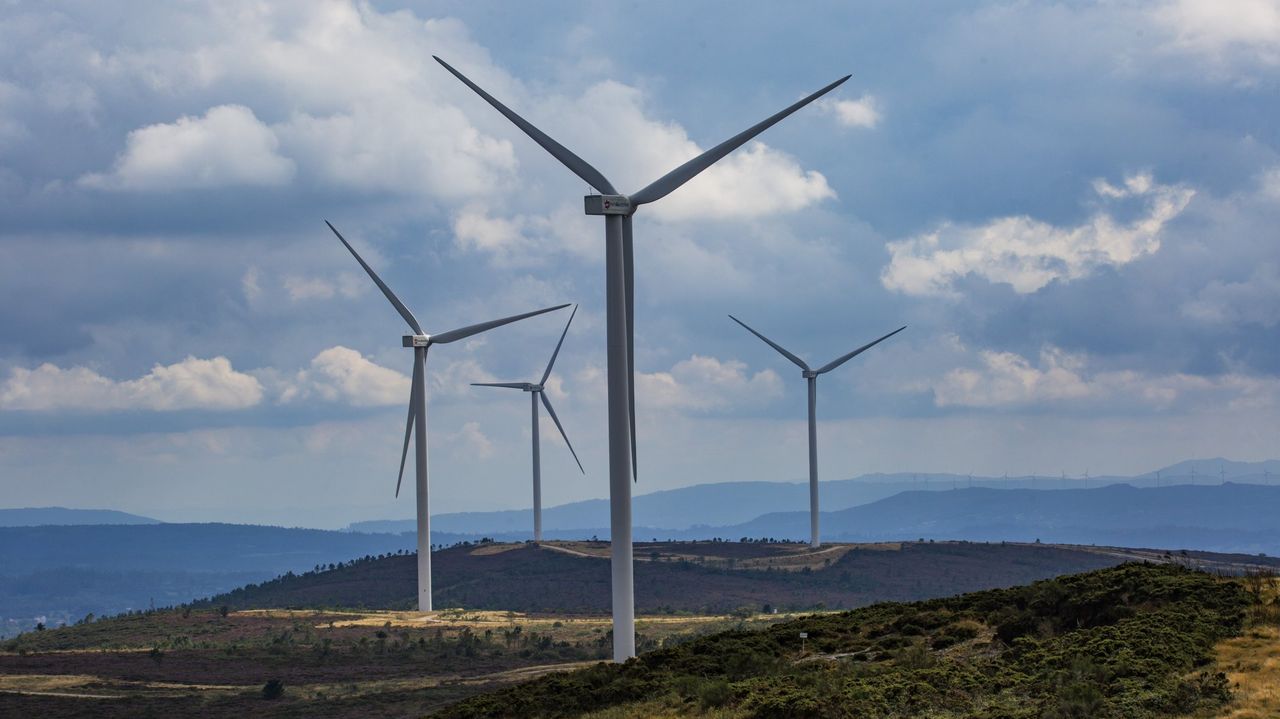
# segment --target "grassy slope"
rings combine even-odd
[[[781,609],[849,608],[886,600],[907,601],[1026,583],[1034,580],[1110,566],[1124,560],[1080,549],[1033,545],[958,543],[909,543],[827,547],[814,554],[804,544],[704,543],[637,543],[635,567],[638,610],[645,613],[674,612],[724,613],[745,607],[758,612],[766,603]],[[433,554],[435,605],[531,612],[606,613],[610,606],[610,577],[606,544],[552,542],[546,547],[525,544],[451,548]],[[411,608],[415,591],[415,557],[404,555],[357,562],[331,571],[288,576],[211,599],[205,606],[256,607],[348,607]]]
[[[759,632],[727,632],[647,654],[623,666],[602,664],[572,673],[555,675],[463,702],[442,712],[444,717],[547,716],[627,717],[698,714],[739,717],[1050,717],[1135,718],[1164,716],[1220,705],[1228,698],[1227,680],[1221,674],[1193,671],[1210,660],[1215,643],[1238,632],[1250,601],[1239,585],[1176,566],[1130,565],[1017,587],[907,605],[882,604],[845,613],[811,617],[774,626]],[[809,633],[802,652],[800,631]]]
[[[323,716],[330,717],[413,716],[504,684],[609,656],[607,618],[535,618],[513,613],[444,611],[425,616],[417,613],[254,610],[222,614],[215,610],[161,610],[36,632],[0,644],[0,716],[65,716],[124,717],[147,716]],[[783,619],[771,616],[747,620],[723,617],[642,618],[638,625],[647,647],[736,626],[759,626]],[[261,689],[269,678],[284,681],[284,698],[264,702]]]

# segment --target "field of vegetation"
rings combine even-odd
[[[93,716],[97,717],[180,716],[415,716],[473,694],[548,672],[594,663],[611,656],[611,628],[607,618],[529,616],[516,613],[449,610],[432,613],[369,611],[232,610],[220,607],[213,609],[172,609],[90,621],[69,627],[32,632],[0,644],[0,716]],[[733,628],[749,629],[788,619],[788,614],[752,617],[641,617],[637,625],[642,650],[653,650],[711,632]]]
[[[736,717],[932,717],[1140,719],[1216,711],[1231,700],[1231,681],[1211,666],[1218,643],[1239,635],[1255,602],[1240,582],[1224,580],[1177,565],[1128,564],[1114,568],[1011,588],[911,604],[881,604],[848,612],[807,617],[755,631],[730,631],[647,653],[624,665],[600,664],[569,673],[557,674],[470,699],[441,711],[440,716],[457,718],[501,716],[621,718],[675,716]]]
[[[410,555],[372,557],[302,575],[291,575],[192,606],[141,612],[30,632],[0,644],[0,716],[79,716],[478,717],[487,716],[637,719],[644,717],[891,717],[1039,719],[1195,716],[1257,719],[1280,716],[1280,617],[1272,569],[1247,556],[1209,557],[1150,551],[940,543],[844,545],[813,552],[800,545],[708,542],[647,546],[636,575],[653,569],[686,579],[664,596],[676,597],[729,591],[735,611],[714,615],[661,605],[637,621],[639,658],[624,665],[607,664],[612,640],[607,614],[584,611],[533,612],[452,608],[431,613],[333,606],[397,586]],[[549,547],[484,543],[441,553],[476,570],[476,585],[502,587],[495,577],[507,567],[508,599],[531,599],[541,590],[574,600],[573,571],[607,566],[596,543],[564,543]],[[860,603],[869,591],[913,593],[925,576],[940,582],[926,591],[944,591],[943,579],[967,571],[990,583],[1021,573],[1047,572],[1064,561],[1112,563],[1135,558],[1152,559],[1025,585],[910,603],[886,602],[851,610],[796,614],[742,601],[792,596],[797,603],[845,590],[843,602]],[[731,594],[745,586],[765,586],[769,595]],[[1225,579],[1192,566],[1245,573]],[[532,555],[524,574],[511,568]],[[271,601],[312,608],[270,608]],[[841,574],[877,571],[852,581]],[[594,592],[589,574],[580,593]]]

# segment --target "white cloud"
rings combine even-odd
[[[511,142],[479,129],[457,106],[458,101],[479,102],[431,58],[432,52],[465,65],[475,77],[494,80],[494,93],[518,87],[494,68],[486,50],[468,39],[466,26],[453,19],[422,19],[407,11],[381,13],[365,3],[325,2],[290,6],[272,3],[242,7],[238,16],[224,18],[223,34],[198,49],[200,81],[212,86],[244,83],[262,89],[294,109],[290,116],[272,126],[284,153],[297,161],[301,175],[319,183],[371,192],[429,196],[447,200],[469,200],[510,186],[516,178],[517,163]]]
[[[92,411],[127,410],[240,409],[256,405],[262,400],[263,388],[255,377],[234,371],[228,358],[201,359],[188,357],[182,361],[168,366],[157,365],[147,374],[135,380],[115,381],[84,367],[65,369],[46,363],[33,370],[15,368],[6,382],[0,386],[0,408],[12,410],[73,410]]]
[[[1274,200],[1280,200],[1280,167],[1270,169],[1262,174],[1260,181],[1260,191],[1262,196]]]
[[[1204,322],[1223,325],[1256,324],[1270,328],[1280,324],[1280,272],[1275,264],[1267,263],[1256,268],[1248,280],[1237,282],[1212,281],[1198,292],[1196,298],[1184,304],[1181,308],[1183,316]]]
[[[407,402],[411,383],[408,376],[374,363],[355,350],[341,346],[335,346],[318,353],[312,360],[308,369],[299,370],[293,377],[284,382],[279,391],[279,402],[286,403],[316,397],[329,402],[341,402],[356,406],[379,406],[403,404]]]
[[[444,361],[428,361],[427,382],[431,396],[465,397],[470,395],[470,383],[498,381],[474,359],[466,357]],[[476,337],[469,341],[484,342],[484,337]]]
[[[253,303],[262,296],[262,290],[260,284],[260,269],[256,266],[252,265],[246,269],[242,276],[241,283],[242,291],[247,301]]]
[[[82,176],[81,184],[98,187],[162,190],[171,187],[209,187],[233,184],[284,184],[294,179],[366,192],[429,197],[436,201],[460,205],[507,195],[530,185],[517,159],[545,154],[434,61],[432,53],[443,56],[485,88],[606,171],[623,191],[634,191],[703,151],[679,124],[652,117],[643,91],[616,81],[597,82],[575,96],[527,86],[498,65],[458,19],[422,19],[408,11],[380,13],[372,5],[335,1],[298,4],[276,3],[232,5],[184,20],[202,25],[202,33],[180,48],[148,43],[90,48],[100,83],[144,80],[148,90],[170,96],[234,93],[254,108],[226,105],[211,109],[206,116],[135,129],[113,172]],[[821,173],[804,170],[794,158],[758,142],[737,151],[653,208],[653,216],[674,220],[693,218],[751,218],[794,211],[836,196]],[[838,114],[870,121],[871,98],[862,98]],[[276,118],[268,127],[253,112]],[[238,136],[238,144],[218,140]]]
[[[827,114],[834,116],[838,123],[845,127],[851,127],[872,129],[878,125],[882,118],[879,101],[873,96],[865,95],[855,100],[820,100],[817,105]]]
[[[596,260],[602,257],[602,244],[599,240],[600,225],[579,211],[575,212],[567,205],[561,205],[547,215],[517,214],[505,217],[491,214],[485,206],[477,203],[464,206],[453,218],[454,243],[460,250],[485,254],[494,266],[506,268],[542,267],[552,261],[555,254],[569,254],[585,260]]]
[[[953,283],[971,274],[991,282],[1008,284],[1021,295],[1034,292],[1056,280],[1069,281],[1088,276],[1099,267],[1125,265],[1159,250],[1163,227],[1179,215],[1194,196],[1194,191],[1181,186],[1156,184],[1148,174],[1128,177],[1120,188],[1098,179],[1093,189],[1104,202],[1138,197],[1145,202],[1145,214],[1128,223],[1121,222],[1106,212],[1098,212],[1080,226],[1060,227],[1025,216],[1004,217],[976,226],[946,224],[931,233],[886,244],[892,258],[880,275],[883,286],[910,295],[954,295]]]
[[[282,285],[292,302],[300,302],[315,299],[328,299],[338,295],[349,298],[356,297],[364,292],[367,282],[362,282],[359,276],[345,272],[334,278],[328,278],[287,274],[282,281]]]
[[[486,459],[492,456],[494,452],[493,443],[483,432],[478,422],[470,421],[464,423],[457,432],[445,434],[444,439],[452,454],[470,459]]]
[[[637,371],[636,380],[637,406],[657,410],[690,410],[701,411],[753,405],[779,397],[782,393],[782,381],[771,368],[749,375],[746,363],[736,360],[725,360],[694,354],[690,358],[676,363],[669,372],[643,373]]]
[[[16,115],[16,108],[25,93],[18,86],[0,79],[0,149],[13,146],[29,137],[29,130],[26,126]]]
[[[505,218],[492,216],[482,206],[474,205],[463,209],[452,219],[456,246],[465,250],[488,254],[495,265],[505,267],[539,265],[546,261],[537,236],[531,237],[527,234],[531,231],[541,234],[547,223],[540,218],[520,215]]]
[[[650,118],[642,91],[612,80],[589,87],[582,96],[572,99],[550,98],[537,109],[536,117],[563,118],[554,130],[572,149],[606,173],[621,192],[634,192],[704,151],[681,125]],[[728,156],[644,212],[669,221],[694,219],[753,218],[795,211],[836,196],[821,173],[804,170],[795,159],[756,140]],[[727,138],[713,138],[715,144]]]
[[[206,189],[237,185],[274,186],[287,184],[294,177],[294,162],[277,154],[278,142],[272,130],[258,120],[249,108],[239,105],[222,105],[209,109],[203,117],[183,117],[172,123],[155,124],[137,129],[129,133],[124,150],[110,173],[85,175],[79,180],[82,185],[102,189],[127,190],[153,190]]]
[[[1275,0],[1173,0],[1152,8],[1150,12],[1157,22],[1173,34],[1175,47],[1198,53],[1218,62],[1230,62],[1237,59],[1269,65],[1280,64],[1280,3]]]
[[[936,406],[944,407],[1008,408],[1057,405],[1095,407],[1111,404],[1126,408],[1137,406],[1164,408],[1181,401],[1202,399],[1211,404],[1237,408],[1275,405],[1280,399],[1280,380],[1229,373],[1214,378],[1178,373],[1158,375],[1129,370],[1091,371],[1087,357],[1047,346],[1041,351],[1038,366],[1017,353],[988,351],[980,352],[981,367],[952,369],[931,384]]]

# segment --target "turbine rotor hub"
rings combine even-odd
[[[820,374],[814,370],[802,370],[802,377],[806,379],[816,378]]]
[[[431,342],[431,336],[423,334],[425,335],[406,335],[402,337],[402,347],[427,347]]]

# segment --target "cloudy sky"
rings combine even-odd
[[[793,366],[726,318],[730,312],[817,364],[906,323],[910,329],[820,380],[822,475],[833,480],[873,471],[1137,473],[1193,456],[1274,457],[1280,410],[1280,4],[1274,0],[1029,3],[814,3],[784,11],[768,3],[212,2],[3,2],[0,11],[0,505],[113,507],[173,520],[261,521],[313,527],[412,514],[412,498],[392,499],[411,361],[401,320],[322,223],[335,222],[432,332],[561,302],[581,303],[549,391],[587,470],[582,477],[548,423],[542,429],[546,502],[606,496],[602,222],[580,213],[586,187],[430,59],[440,55],[603,171],[622,191],[634,191],[690,157],[847,72],[851,80],[636,217],[640,492],[726,479],[797,480],[805,474],[804,384]],[[469,388],[467,382],[536,380],[568,314],[566,310],[433,350],[429,361],[433,512],[528,506],[528,408],[525,394]]]

